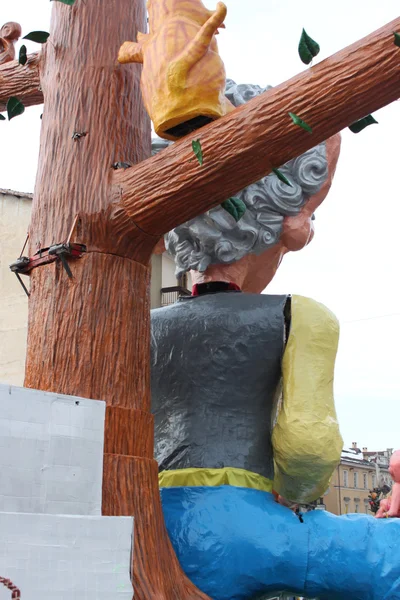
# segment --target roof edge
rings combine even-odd
[[[0,188],[0,194],[13,196],[17,198],[22,198],[33,199],[33,193],[21,192],[16,191],[9,189],[4,189]]]

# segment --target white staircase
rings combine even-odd
[[[101,517],[101,496],[105,406],[104,402],[60,395],[4,385],[0,385],[0,599],[45,600],[125,600],[132,599],[133,591],[130,579],[133,527],[133,517]]]

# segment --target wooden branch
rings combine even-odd
[[[208,210],[285,163],[370,113],[379,109],[400,97],[400,48],[395,45],[393,32],[400,32],[400,17],[384,27],[288,81],[252,100],[221,119],[201,129],[151,158],[130,169],[115,174],[114,181],[120,189],[120,205],[140,229],[151,235],[161,235],[179,224]],[[193,139],[200,139],[205,163],[201,167],[194,155],[191,144]],[[312,135],[295,125],[289,116],[289,112],[295,113],[313,128]]]
[[[0,112],[5,110],[7,101],[10,96],[17,96],[25,106],[39,105],[43,103],[43,94],[40,89],[39,68],[40,56],[37,52],[28,56],[28,60],[25,66],[21,66],[16,60],[0,65]]]

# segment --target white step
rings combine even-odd
[[[44,392],[0,384],[0,600],[15,598],[26,600],[132,600],[133,592],[130,576],[133,542],[133,517],[101,517],[101,509],[105,406],[104,402]]]
[[[132,600],[133,590],[130,578],[130,566],[132,546],[133,519],[129,517],[114,517],[66,516],[38,514],[0,513],[0,578],[9,579],[20,591],[20,595],[13,596],[22,600]],[[0,583],[0,600],[8,600],[12,598],[11,591]]]
[[[101,515],[101,501],[105,407],[104,402],[16,387],[0,384],[0,511],[32,513],[90,515]]]

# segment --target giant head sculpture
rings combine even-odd
[[[238,222],[222,207],[218,207],[175,228],[165,236],[165,248],[174,257],[177,275],[191,270],[195,282],[214,280],[236,279],[244,291],[261,292],[272,279],[284,255],[288,252],[302,249],[312,240],[314,229],[313,221],[315,211],[325,198],[329,190],[335,170],[340,148],[340,137],[336,136],[287,163],[280,170],[292,185],[287,185],[273,173],[235,194],[246,204],[246,212]],[[253,85],[237,85],[233,80],[227,80],[226,97],[236,107],[268,89]],[[153,145],[153,152],[161,149],[166,142],[161,140]]]

